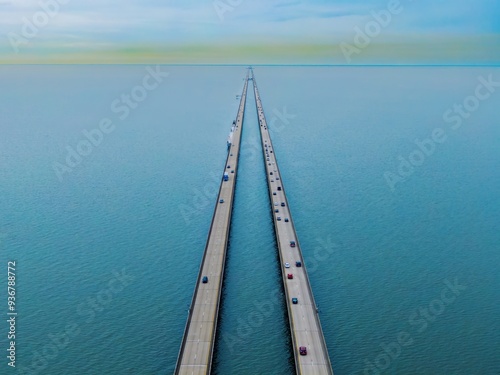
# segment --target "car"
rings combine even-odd
[[[300,356],[301,355],[307,355],[307,348],[304,346],[303,346],[299,347]]]
[[[278,193],[274,192],[273,191],[273,195],[276,195]]]
[[[291,240],[293,241],[290,241],[290,247],[295,247],[296,245],[295,241]]]
[[[294,304],[298,304],[298,299],[296,298],[292,298],[292,303]]]
[[[203,276],[202,281],[202,283],[208,283],[208,277],[207,276]]]
[[[278,202],[274,202],[274,206],[278,206]]]
[[[271,164],[272,163],[268,163],[269,167]]]
[[[270,152],[273,153],[272,149]]]
[[[273,172],[270,172],[270,175],[273,175]]]
[[[283,201],[281,204],[282,207],[285,207],[285,203]]]
[[[279,180],[281,179],[278,177],[276,177],[277,182]]]
[[[274,179],[271,179],[271,182],[274,182]]]
[[[288,274],[287,277],[289,279],[293,279],[293,274]]]
[[[224,199],[220,199],[219,202],[220,203],[224,203]]]
[[[230,155],[231,156],[233,156],[232,152]]]
[[[295,267],[302,267],[301,261],[296,261],[295,265],[297,266]]]
[[[281,191],[282,190],[281,186],[278,186],[277,189],[279,191]]]
[[[231,170],[231,173],[234,173],[234,170]]]
[[[287,218],[286,217],[284,221],[286,222],[289,222],[289,219]]]
[[[278,216],[277,219],[277,221],[281,221],[281,217]]]
[[[290,265],[287,261],[285,264],[285,268],[290,268]]]
[[[279,211],[279,209],[275,209],[275,213],[278,213]]]

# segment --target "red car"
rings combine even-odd
[[[307,348],[305,346],[301,346],[299,349],[300,355],[307,355]]]
[[[293,279],[293,274],[289,274],[287,275],[288,279]]]

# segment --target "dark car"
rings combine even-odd
[[[299,349],[300,355],[307,355],[307,348],[305,346],[301,346]]]
[[[231,170],[231,173],[234,173],[234,170]]]
[[[278,193],[274,192],[273,191],[273,195],[276,195]]]
[[[279,211],[279,209],[275,209],[275,213],[278,213]]]
[[[298,299],[296,298],[292,298],[292,303],[294,304],[298,304]]]
[[[273,172],[270,172],[270,175],[273,175]]]
[[[281,186],[278,186],[277,189],[279,191],[281,191],[282,190]]]
[[[295,241],[291,240],[293,241],[290,241],[290,245],[291,247],[295,247],[296,245]]]
[[[301,261],[296,261],[295,265],[296,263],[296,267],[301,267],[302,266]]]
[[[206,276],[205,275],[202,279],[202,283],[208,283],[208,277]]]
[[[227,168],[228,170],[230,167],[230,165],[228,165]]]
[[[287,218],[285,218],[285,222],[289,222],[289,219]]]
[[[219,202],[220,203],[224,203],[224,199],[220,199]]]
[[[281,217],[278,216],[277,219],[277,221],[281,221]]]
[[[283,201],[281,204],[282,207],[285,207],[285,203]]]

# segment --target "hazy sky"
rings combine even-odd
[[[342,41],[352,43],[356,26],[363,29],[372,18],[371,12],[386,10],[390,1],[369,0],[192,0],[0,0],[0,53],[5,56],[16,54],[13,42],[17,47],[17,55],[24,53],[42,54],[54,48],[70,52],[83,52],[89,49],[153,45],[168,47],[191,45],[230,45],[250,43],[255,44],[338,44]],[[432,37],[458,38],[500,34],[500,0],[400,0],[401,13],[391,15],[391,20],[376,38],[380,41],[397,38],[410,41]],[[59,9],[48,15],[40,4],[56,4]],[[26,33],[26,19],[38,25],[37,30]]]

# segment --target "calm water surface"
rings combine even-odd
[[[500,374],[500,275],[500,172],[499,87],[454,129],[457,120],[446,122],[442,115],[474,93],[480,76],[500,81],[499,68],[431,67],[254,67],[315,296],[335,374],[383,373],[388,374]],[[38,374],[169,374],[173,372],[217,194],[217,185],[225,163],[227,134],[237,110],[245,67],[161,67],[170,75],[123,119],[111,107],[124,94],[131,94],[148,73],[145,66],[1,66],[0,73],[2,107],[0,117],[0,262],[16,259],[18,270],[18,369],[39,366]],[[253,94],[249,91],[235,201],[213,372],[221,375],[292,374],[293,361],[261,154]],[[110,119],[115,129],[59,179],[53,163],[65,163],[69,153],[104,119]],[[383,174],[397,174],[402,159],[407,161],[418,148],[415,142],[430,138],[437,127],[445,140],[437,144],[391,189]],[[6,348],[6,324],[0,327],[0,343]],[[403,331],[405,347],[397,343]]]

